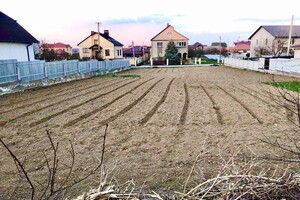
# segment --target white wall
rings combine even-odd
[[[0,60],[15,59],[16,59],[19,61],[28,61],[27,47],[26,49],[27,44],[15,43],[0,43]],[[28,48],[30,60],[31,61],[35,60],[34,57],[33,45],[30,45]]]
[[[300,49],[298,49],[294,51],[294,58],[300,59]]]
[[[250,57],[256,57],[255,53],[255,49],[258,47],[265,47],[267,48],[272,46],[273,41],[275,38],[268,32],[263,28],[261,28],[256,34],[252,36],[251,40],[250,53]],[[266,43],[267,41],[267,45]]]

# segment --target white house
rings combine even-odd
[[[151,39],[151,56],[154,60],[155,59],[163,58],[165,54],[165,51],[169,42],[173,41],[178,49],[178,53],[180,57],[182,60],[186,60],[188,56],[188,41],[189,39],[180,33],[175,30],[173,26],[167,24],[167,27]]]
[[[6,15],[2,12],[0,10],[0,60],[16,59],[19,61],[30,61],[35,60],[34,50],[34,46],[40,42],[36,39],[13,19]]]
[[[122,59],[123,57],[123,44],[122,44],[113,38],[109,36],[109,31],[104,29],[104,33],[97,34],[99,33],[97,32],[91,31],[91,34],[77,45],[78,47],[79,45],[79,53],[80,59],[92,59],[97,58],[98,52],[99,52],[99,48],[98,44],[100,39],[100,46],[101,58],[106,59],[111,59],[109,60],[116,59]]]
[[[286,50],[287,52],[289,34],[290,30],[290,26],[288,25],[273,25],[267,26],[263,25],[258,28],[249,38],[250,41],[251,39],[250,53],[250,57],[255,57],[263,55],[267,55],[272,56],[281,54],[282,55],[286,55]],[[300,44],[300,27],[299,25],[295,25],[292,27],[291,42],[290,46]]]

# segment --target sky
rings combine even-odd
[[[134,45],[150,45],[153,37],[165,28],[169,24],[173,26],[175,30],[189,38],[189,44],[193,44],[199,42],[205,45],[209,45],[213,42],[225,42],[230,46],[236,41],[246,40],[262,25],[290,25],[292,16],[294,17],[293,25],[300,25],[299,0],[288,0],[278,3],[276,1],[264,0],[241,1],[235,0],[211,0],[207,1],[195,0],[87,0],[83,1],[67,0],[0,0],[0,11],[14,19],[38,40],[48,43],[63,42],[61,43],[69,44],[74,48],[78,48],[77,44],[89,36],[91,31],[97,31],[97,22],[100,22],[100,31],[109,30],[110,36],[120,42],[126,47],[130,45],[134,42]]]

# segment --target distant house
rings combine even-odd
[[[213,42],[211,45],[211,47],[220,48],[221,45],[222,48],[226,48],[227,46],[228,45],[224,42],[219,43],[221,42]]]
[[[21,26],[17,23],[17,21],[11,18],[2,12],[0,10],[0,60],[11,59],[16,59],[19,61],[30,61],[35,60],[35,56],[34,47],[39,41],[35,38]]]
[[[229,52],[233,54],[240,53],[249,53],[250,51],[251,41],[236,41],[238,42],[234,42],[234,46],[230,47],[229,48]]]
[[[264,25],[258,28],[249,38],[250,41],[251,39],[250,53],[250,57],[255,57],[265,55],[274,56],[278,56],[282,54],[286,54],[290,29],[290,25],[272,25],[268,26]],[[291,39],[291,45],[295,45],[300,44],[300,26],[294,25],[292,29]]]
[[[122,44],[113,38],[109,36],[109,31],[104,29],[104,33],[97,34],[99,33],[97,32],[91,31],[91,34],[77,45],[79,48],[79,53],[80,59],[96,59],[99,51],[99,41],[97,40],[100,40],[100,46],[101,58],[106,59],[111,59],[109,60],[115,59],[119,59],[123,58],[123,44]]]
[[[175,30],[174,31],[174,27],[168,24],[167,27],[151,39],[151,56],[153,59],[157,59],[164,58],[165,52],[167,46],[170,41],[173,41],[178,49],[178,53],[181,59],[182,60],[186,60],[188,57],[188,43],[189,39]]]
[[[195,50],[203,50],[204,49],[204,45],[200,44],[202,43],[197,42],[192,45],[188,45],[188,49]]]
[[[150,56],[150,51],[151,47],[145,46],[129,46],[128,48],[124,48],[123,51],[123,56],[128,58],[129,57],[142,57],[149,58]]]
[[[56,53],[54,54],[60,55],[65,53],[72,54],[72,48],[69,44],[65,44],[60,42],[58,43],[52,43],[54,44],[45,43],[41,45],[41,50],[45,49],[52,50]]]

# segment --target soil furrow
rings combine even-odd
[[[228,95],[242,106],[249,114],[261,124],[263,124],[263,121],[260,119],[259,118],[256,114],[241,101],[226,90],[223,88],[219,86],[216,86]]]
[[[131,109],[145,97],[156,85],[164,79],[166,78],[163,78],[161,79],[155,83],[143,93],[140,97],[130,104],[121,110],[121,111],[105,120],[101,121],[97,126],[92,128],[92,130],[98,129],[100,127],[106,124],[110,124],[109,123],[114,121],[115,120],[120,116],[124,114],[130,110]]]
[[[218,123],[220,124],[224,124],[224,121],[222,115],[220,111],[220,107],[219,107],[214,99],[204,87],[203,85],[200,85],[203,90],[207,96],[210,100],[213,106],[213,110],[214,109],[217,116]]]
[[[68,127],[73,125],[80,121],[81,121],[91,116],[92,115],[97,113],[106,108],[112,104],[125,96],[129,94],[133,91],[137,89],[154,78],[152,78],[150,79],[145,81],[140,84],[129,91],[119,96],[113,100],[98,108],[93,110],[78,117],[71,121],[67,122],[64,126],[64,127]]]
[[[257,99],[263,102],[264,103],[269,105],[275,108],[277,108],[277,106],[265,100],[258,96],[257,96],[250,92],[235,86],[232,86],[235,88],[253,97],[256,99]]]
[[[71,110],[79,107],[83,105],[93,101],[104,96],[116,91],[117,90],[126,86],[130,84],[139,80],[140,79],[138,79],[129,82],[114,89],[104,93],[98,95],[79,104],[73,105],[69,107],[58,112],[43,118],[30,124],[30,127],[36,126],[49,120],[62,114],[67,112]]]
[[[185,98],[185,102],[182,110],[179,123],[180,125],[184,125],[186,121],[186,118],[188,113],[188,109],[190,101],[190,99],[188,91],[187,85],[188,84],[184,83]]]
[[[145,116],[145,117],[140,120],[140,124],[144,124],[147,123],[156,112],[158,109],[165,101],[169,92],[170,88],[172,84],[175,79],[176,78],[173,78],[168,85],[162,97],[156,104]]]
[[[36,104],[47,101],[58,98],[58,97],[62,97],[67,95],[75,93],[74,92],[74,90],[70,91],[69,89],[67,92],[61,93],[57,95],[50,97],[44,98],[38,101],[32,102],[22,105],[16,107],[2,112],[0,114],[4,114],[9,112],[14,111],[18,109],[34,105],[35,104]],[[99,83],[89,87],[85,87],[81,89],[75,89],[76,93],[82,91],[87,90],[87,89],[95,87],[103,84],[104,83]],[[121,82],[120,80],[119,82]]]
[[[76,95],[62,100],[58,102],[53,103],[43,107],[33,110],[30,111],[17,116],[13,118],[6,121],[2,121],[0,127],[8,123],[13,122],[19,119],[30,115],[38,112],[43,110],[54,106],[73,99],[79,97],[83,95],[86,95],[92,93],[96,91],[99,91],[98,87],[97,89],[81,94]],[[118,81],[117,83],[113,83],[106,86],[100,89],[104,89],[116,84],[119,83]]]
[[[70,87],[67,92],[63,92],[64,91],[66,91],[65,87],[68,86],[66,84],[64,88],[62,88],[56,91],[56,94],[60,93],[65,95],[70,93],[70,90],[80,91],[100,85],[101,84],[98,83],[90,85],[88,87],[84,85],[79,86],[77,85]],[[9,106],[13,104],[17,104],[26,101],[30,101],[36,99],[34,98],[38,98],[35,96],[30,96],[30,97],[22,99],[17,101],[13,101],[8,103],[2,104],[1,103],[0,108],[4,106]],[[49,96],[53,95],[53,91],[49,89],[52,87],[58,86],[56,85],[51,85],[41,89],[46,89],[50,90],[43,95],[43,100],[48,99],[49,99]],[[113,81],[113,79],[109,80],[107,80],[106,83],[109,82]],[[62,91],[63,93],[61,93]]]

